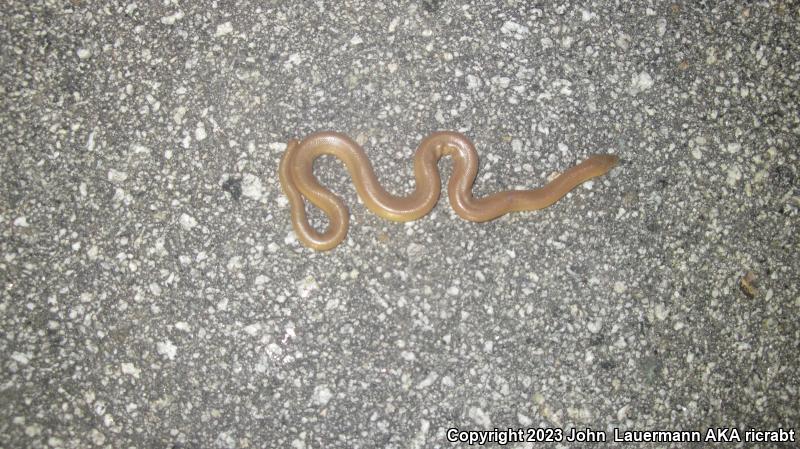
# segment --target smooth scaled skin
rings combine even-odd
[[[606,173],[618,163],[618,157],[610,154],[594,155],[577,165],[570,168],[541,188],[530,190],[513,190],[496,193],[483,198],[473,198],[472,187],[478,168],[478,156],[473,144],[465,135],[457,132],[434,132],[423,139],[413,157],[416,188],[409,196],[399,197],[387,192],[378,181],[372,166],[361,146],[344,134],[328,131],[313,133],[302,140],[291,140],[280,162],[279,175],[282,188],[290,202],[292,223],[298,238],[304,245],[317,250],[328,250],[337,246],[346,236],[349,224],[349,211],[340,198],[319,183],[313,173],[313,161],[321,155],[332,155],[343,161],[351,176],[358,194],[368,208],[376,214],[390,220],[403,222],[415,220],[427,214],[437,204],[441,189],[441,181],[437,163],[442,156],[451,155],[454,160],[452,174],[448,184],[450,202],[456,213],[464,219],[477,222],[490,221],[512,211],[529,211],[544,208],[554,203],[583,182]],[[306,215],[304,198],[322,210],[329,217],[329,225],[324,233],[317,232],[309,223]]]

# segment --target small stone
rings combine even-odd
[[[93,131],[89,133],[87,140],[86,147],[87,151],[91,152],[94,151],[95,147],[95,139],[94,141],[95,136],[95,132]]]
[[[301,298],[308,298],[314,290],[318,289],[318,285],[316,281],[313,277],[309,275],[302,280],[297,284],[297,288],[298,294]]]
[[[425,247],[419,244],[415,243],[410,243],[406,249],[407,256],[411,259],[417,259],[423,256],[425,252]]]
[[[217,37],[220,37],[228,34],[232,32],[233,28],[231,22],[227,22],[217,25],[215,35],[213,36]]]
[[[199,122],[195,130],[195,139],[199,141],[201,141],[207,138],[207,133],[205,129],[203,122]]]
[[[635,94],[649,89],[653,86],[654,82],[651,76],[646,72],[643,71],[633,76],[631,84],[631,91]]]
[[[727,176],[726,183],[732,187],[736,185],[738,181],[742,179],[742,173],[740,168],[736,165],[732,165],[727,172]]]
[[[121,364],[121,372],[126,375],[129,375],[135,378],[139,378],[141,370],[137,368],[134,364],[126,362]]]
[[[149,155],[151,150],[147,147],[141,144],[137,143],[133,143],[130,148],[133,153],[134,154],[138,154]]]
[[[491,419],[489,414],[480,408],[476,407],[470,407],[468,411],[468,415],[471,420],[481,428],[488,429],[491,427]]]
[[[179,124],[182,122],[187,110],[184,106],[179,106],[173,111],[173,115],[172,117],[173,121],[177,124]]]
[[[31,358],[31,354],[24,353],[20,352],[15,352],[11,354],[11,359],[18,363],[23,365],[27,365],[29,362]]]
[[[177,21],[183,18],[184,17],[184,13],[182,11],[178,11],[170,15],[164,16],[160,18],[160,22],[165,25],[172,25]]]
[[[248,325],[243,328],[244,332],[253,337],[257,336],[260,332],[262,328],[261,324],[259,323],[255,323]]]
[[[300,64],[302,62],[303,58],[300,54],[296,53],[290,54],[285,64],[289,69],[291,66]]]
[[[333,396],[331,390],[325,385],[315,387],[312,400],[317,404],[323,406],[327,404]]]
[[[160,296],[162,292],[161,288],[157,283],[153,282],[149,285],[150,292],[155,296]]]
[[[427,375],[425,379],[424,379],[417,385],[417,389],[424,389],[430,386],[437,380],[438,376],[438,374],[434,371],[433,371]]]
[[[104,444],[106,439],[102,432],[101,432],[97,429],[92,429],[92,430],[89,434],[90,438],[96,447],[97,446],[101,446]]]
[[[182,227],[186,230],[190,230],[196,226],[197,222],[194,217],[191,216],[185,213],[183,213],[179,218],[179,222]]]
[[[157,352],[161,355],[170,360],[174,359],[177,353],[177,347],[173,343],[166,339],[165,341],[157,343],[156,348]]]
[[[504,34],[512,34],[516,40],[520,40],[524,39],[524,34],[528,34],[529,30],[528,28],[513,21],[509,20],[504,23],[501,27],[500,31]]]
[[[654,314],[656,318],[660,321],[662,321],[667,318],[668,312],[668,311],[666,307],[662,304],[657,304],[654,309]]]
[[[706,64],[711,65],[715,64],[718,60],[716,56],[716,49],[713,47],[708,47],[706,50]]]
[[[740,144],[736,142],[732,142],[734,143],[729,143],[726,145],[726,149],[728,153],[732,153],[732,154],[736,153],[740,151],[742,147],[741,144]]]
[[[249,198],[253,200],[258,201],[262,198],[264,191],[260,178],[252,174],[247,173],[243,175],[241,186],[241,194],[245,197]]]
[[[121,183],[128,179],[128,174],[125,172],[116,170],[112,168],[108,172],[108,180],[113,183]]]
[[[272,151],[276,153],[281,153],[285,151],[288,145],[284,142],[272,142],[268,144],[268,148]]]
[[[240,271],[243,266],[242,257],[240,256],[235,256],[231,257],[226,265],[227,270],[231,272],[236,272]]]

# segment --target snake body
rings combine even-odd
[[[471,140],[459,132],[435,132],[424,138],[417,149],[413,160],[416,185],[412,193],[405,197],[396,196],[386,191],[378,181],[372,166],[361,146],[344,134],[327,131],[310,134],[302,140],[290,140],[280,163],[279,172],[281,186],[290,203],[292,223],[298,238],[304,245],[317,250],[328,250],[337,246],[346,236],[349,224],[349,211],[339,197],[319,183],[313,173],[313,161],[321,155],[332,155],[343,161],[351,176],[357,192],[367,208],[381,217],[400,222],[413,221],[427,214],[437,204],[441,189],[441,181],[437,163],[444,156],[452,156],[454,160],[452,174],[448,183],[448,193],[452,207],[459,216],[467,220],[481,222],[492,220],[513,211],[529,211],[544,208],[554,203],[583,182],[606,173],[618,163],[617,156],[609,154],[594,155],[567,170],[539,189],[502,191],[482,198],[473,197],[472,188],[478,169],[478,155]],[[320,233],[311,226],[306,215],[304,198],[321,209],[328,216],[329,224],[325,232]]]

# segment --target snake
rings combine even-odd
[[[290,139],[279,165],[279,176],[281,187],[289,202],[292,224],[298,240],[307,247],[321,251],[333,249],[345,239],[349,226],[349,211],[341,198],[322,185],[313,173],[314,161],[322,155],[331,155],[341,160],[350,174],[357,193],[367,208],[378,216],[397,222],[406,222],[419,219],[432,210],[438,201],[441,193],[441,178],[437,163],[446,156],[453,157],[453,166],[447,189],[452,208],[461,218],[475,222],[487,222],[511,212],[538,210],[552,205],[577,186],[591,179],[605,174],[619,163],[619,157],[613,154],[595,154],[567,169],[544,186],[529,190],[507,190],[479,198],[473,197],[472,188],[479,168],[479,156],[472,141],[462,133],[451,131],[436,131],[424,137],[415,152],[413,159],[415,186],[414,191],[405,196],[396,196],[386,191],[381,185],[363,148],[347,135],[332,131],[319,131],[311,134],[302,139]],[[318,208],[329,218],[325,232],[319,232],[309,223],[305,207],[305,199]]]

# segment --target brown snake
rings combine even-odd
[[[304,245],[317,250],[329,250],[338,245],[346,236],[349,224],[349,211],[339,197],[320,184],[313,173],[313,160],[324,154],[332,155],[343,161],[349,171],[358,194],[368,208],[376,214],[390,220],[403,222],[415,220],[427,214],[437,204],[441,189],[441,181],[437,163],[442,156],[451,155],[454,160],[452,174],[448,183],[448,193],[452,207],[458,215],[467,220],[481,222],[492,220],[510,212],[537,210],[553,204],[575,187],[592,178],[605,174],[618,163],[618,156],[609,154],[594,155],[567,170],[542,187],[531,190],[508,190],[477,199],[472,196],[472,186],[477,173],[479,158],[472,142],[463,134],[456,132],[434,132],[423,139],[415,153],[413,161],[416,186],[410,195],[401,197],[390,194],[379,184],[372,166],[361,146],[344,134],[327,131],[312,134],[301,140],[290,140],[280,163],[279,173],[281,186],[290,203],[292,223],[298,238]],[[322,210],[329,218],[328,228],[321,234],[309,224],[306,214],[304,198]]]

